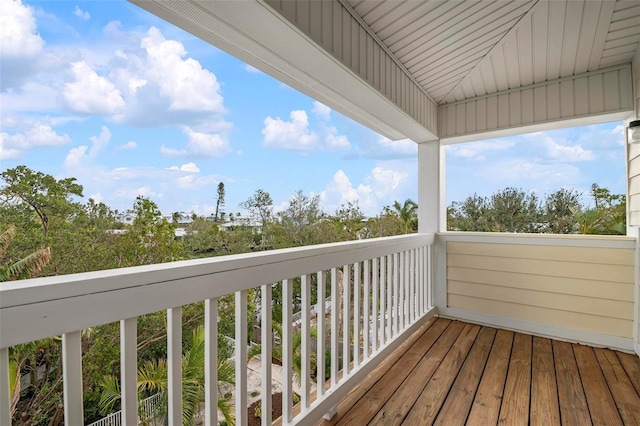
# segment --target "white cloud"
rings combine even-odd
[[[200,170],[196,164],[192,162],[190,162],[182,165],[178,167],[179,166],[172,166],[167,169],[170,170],[176,170],[193,173],[198,173],[201,171]]]
[[[417,158],[417,144],[408,139],[402,139],[393,141],[383,136],[371,133],[375,139],[375,143],[365,139],[364,141],[360,143],[354,156],[358,157],[380,159]]]
[[[391,204],[394,199],[403,199],[407,197],[402,186],[408,182],[409,173],[402,169],[402,164],[396,164],[397,167],[376,166],[370,171],[360,184],[354,185],[351,180],[343,170],[338,170],[333,176],[331,180],[320,194],[321,203],[326,211],[334,211],[344,204],[351,202],[357,202],[365,214],[370,215],[378,214],[384,205]]]
[[[84,145],[72,148],[66,156],[64,163],[65,168],[70,169],[78,167],[88,167],[92,161],[96,159],[99,153],[107,146],[111,139],[112,134],[106,126],[102,126],[100,134],[96,136],[91,136],[89,139],[92,143],[91,147]]]
[[[0,75],[0,90],[18,87],[28,80],[36,70],[45,43],[38,33],[33,8],[24,4],[19,0],[0,0],[0,47],[0,67],[2,71]]]
[[[90,18],[90,14],[88,12],[84,11],[77,5],[75,6],[74,15],[80,19],[87,20],[91,19]]]
[[[118,149],[119,150],[130,150],[137,149],[138,147],[137,143],[134,141],[130,141],[126,143],[119,146]]]
[[[2,146],[2,159],[12,159],[19,158],[22,152],[31,149],[45,147],[54,147],[63,145],[69,143],[71,140],[67,134],[60,135],[48,125],[42,124],[37,124],[24,132],[11,134],[4,132],[0,133],[0,139]]]
[[[319,118],[320,118],[324,120],[329,120],[330,118],[331,108],[317,101],[314,101],[313,104],[312,112]]]
[[[482,161],[486,160],[486,156],[484,154],[488,152],[505,151],[511,148],[516,144],[512,141],[478,141],[446,146],[446,151],[455,157],[473,159],[478,161]]]
[[[202,68],[199,62],[191,58],[184,59],[187,53],[182,43],[174,40],[166,40],[158,28],[152,27],[141,41],[141,47],[147,51],[147,76],[159,83],[161,94],[170,97],[170,110],[185,110],[206,111],[220,113],[224,113],[223,99],[220,93],[220,87],[215,74]]]
[[[248,64],[245,64],[244,68],[245,70],[246,71],[250,73],[262,73],[262,71]]]
[[[104,77],[99,76],[86,62],[82,61],[71,64],[74,77],[74,81],[64,84],[63,98],[68,108],[72,111],[87,114],[104,114],[109,115],[114,114],[120,111],[125,107],[125,103],[120,91],[113,83]]]
[[[2,14],[0,14],[0,43],[2,47],[2,56],[21,57],[31,57],[40,53],[44,45],[44,41],[37,32],[37,28],[36,21],[33,14],[33,8],[27,5],[23,5],[21,0],[0,0],[0,9],[2,9]]]
[[[290,120],[286,121],[279,118],[267,117],[264,121],[264,127],[262,131],[264,138],[264,146],[268,148],[275,149],[291,150],[306,155],[322,149],[334,150],[343,149],[347,149],[351,146],[346,135],[339,135],[336,127],[322,123],[317,131],[310,131],[309,118],[305,110],[295,110],[290,112]]]
[[[544,144],[547,150],[547,154],[551,159],[562,162],[579,162],[595,160],[595,155],[591,150],[585,149],[579,144],[569,146],[556,143],[552,137],[547,136],[544,140]]]
[[[187,146],[183,149],[176,149],[167,147],[163,145],[161,147],[161,153],[166,156],[172,157],[183,156],[191,156],[211,158],[220,158],[225,156],[231,152],[231,146],[226,137],[217,133],[206,133],[194,131],[190,128],[185,126],[182,131],[187,135],[188,139]]]

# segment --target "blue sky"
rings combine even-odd
[[[214,209],[217,183],[226,184],[226,212],[240,211],[238,204],[260,188],[268,191],[279,209],[298,188],[309,194],[319,194],[323,208],[330,213],[347,201],[358,201],[365,214],[374,215],[394,201],[417,197],[417,151],[412,141],[390,141],[278,81],[125,1],[28,1],[0,0],[1,73],[0,120],[0,170],[22,164],[57,177],[76,177],[84,187],[84,194],[119,210],[130,208],[137,194],[153,199],[165,214],[180,211],[209,215]],[[593,181],[618,193],[624,193],[624,157],[621,122],[450,146],[447,150],[447,201],[461,200],[473,193],[488,195],[509,185],[544,194],[565,186],[585,193]]]

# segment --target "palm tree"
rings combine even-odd
[[[410,224],[416,217],[418,207],[417,203],[410,199],[406,199],[402,205],[397,201],[394,202],[393,207],[396,215],[400,218],[404,225],[404,233],[408,234]]]
[[[197,412],[200,402],[204,400],[204,371],[205,349],[204,328],[201,326],[193,331],[193,345],[191,349],[183,354],[182,360],[183,382],[182,394],[183,398],[183,425],[194,425],[194,416]],[[144,395],[160,393],[166,397],[168,388],[167,365],[165,358],[147,362],[138,368],[138,397],[140,401]],[[223,387],[235,384],[235,370],[233,365],[225,360],[218,360],[218,409],[223,415],[227,424],[233,426],[235,422],[231,397],[223,395]],[[121,397],[120,386],[116,376],[105,376],[102,382],[103,390],[99,404],[103,412],[113,411],[115,404]],[[144,418],[143,422],[149,420]]]
[[[0,282],[29,278],[39,274],[42,270],[51,260],[51,251],[48,246],[28,255],[20,260],[6,264],[0,264]],[[12,225],[0,234],[0,258],[4,263],[4,258],[10,244],[16,236],[16,227]]]

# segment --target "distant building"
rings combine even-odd
[[[134,223],[136,216],[135,212],[131,210],[127,210],[125,211],[116,213],[115,217],[116,221],[124,224],[131,225]]]
[[[262,234],[262,222],[252,218],[236,216],[233,221],[228,221],[220,225],[218,225],[218,229],[222,231],[227,231],[232,232],[236,229],[241,228],[250,228],[256,234]]]

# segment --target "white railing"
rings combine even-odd
[[[147,420],[151,419],[159,415],[159,410],[161,405],[162,395],[163,394],[157,393],[141,401],[140,400],[141,408],[140,413],[144,412],[144,419]],[[120,409],[119,411],[112,413],[101,419],[86,426],[122,426],[122,412]]]
[[[0,424],[9,424],[8,349],[15,345],[62,334],[63,377],[65,421],[67,425],[83,425],[81,330],[117,321],[121,324],[121,354],[122,424],[137,425],[136,350],[137,316],[167,309],[168,420],[170,425],[182,424],[181,343],[181,305],[205,301],[205,425],[217,425],[217,299],[228,294],[235,293],[235,325],[236,369],[235,416],[238,426],[247,424],[247,290],[260,287],[263,353],[271,354],[271,293],[274,282],[282,286],[283,326],[282,346],[283,424],[309,424],[332,412],[337,403],[410,333],[420,325],[420,320],[433,314],[431,288],[433,234],[410,235],[220,257],[5,283],[0,288]],[[317,386],[317,392],[311,393],[311,338],[310,313],[312,276],[317,276],[318,312],[325,312],[325,295],[331,298],[331,319],[328,327],[323,320],[317,323],[317,353],[321,361],[327,348],[330,354],[330,380]],[[293,361],[292,345],[293,283],[300,278],[302,308],[301,383],[302,392],[299,413],[294,416],[292,399]],[[262,413],[271,413],[271,356],[262,356]],[[325,363],[318,361],[316,377],[325,377]],[[329,338],[329,348],[325,347],[325,336]],[[270,419],[263,418],[263,424],[271,424]]]

